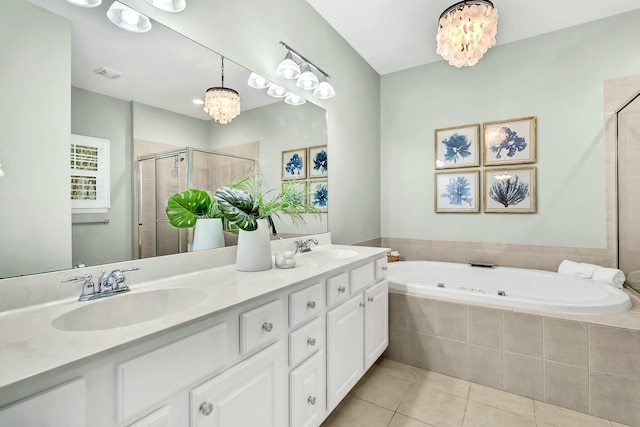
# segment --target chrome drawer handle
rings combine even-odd
[[[365,307],[365,303],[361,302],[359,304],[360,307]]]
[[[316,302],[314,301],[310,301],[307,303],[307,307],[311,309],[315,309],[316,307]]]
[[[380,268],[384,271],[387,271],[388,270],[388,266],[384,266]]]
[[[370,302],[374,302],[374,298],[372,297],[368,297],[368,301]]]
[[[307,344],[311,346],[315,346],[316,344],[316,339],[314,338],[308,338],[307,343]]]
[[[213,411],[214,407],[212,403],[208,402],[205,402],[201,404],[199,408],[200,412],[205,416],[209,416]]]
[[[316,397],[314,396],[309,396],[307,401],[312,405],[315,405],[316,403]]]
[[[262,329],[267,332],[271,332],[273,329],[273,323],[269,322],[264,322],[262,326]]]
[[[346,290],[345,286],[341,286],[338,288],[338,292],[340,293],[344,293]]]

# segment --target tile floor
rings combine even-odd
[[[368,372],[338,407],[330,414],[321,427],[627,427],[621,424],[473,383],[381,358]]]

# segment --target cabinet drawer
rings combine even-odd
[[[289,295],[289,323],[292,328],[298,325],[321,312],[323,307],[322,300],[322,287],[320,282]]]
[[[348,297],[349,283],[349,275],[345,272],[333,277],[327,279],[327,305],[330,306],[340,301],[344,300]]]
[[[246,354],[276,339],[283,329],[283,309],[281,300],[276,300],[243,313],[240,316],[240,344],[241,354]]]
[[[318,425],[326,409],[325,398],[323,352],[319,352],[290,373],[290,427],[314,427]]]
[[[388,262],[388,260],[386,256],[385,256],[375,260],[375,280],[378,281],[386,277],[387,268]]]
[[[293,367],[297,365],[307,357],[323,347],[322,321],[319,317],[308,324],[289,334],[289,358],[290,366]]]
[[[117,395],[119,420],[122,421],[157,403],[185,387],[212,373],[227,362],[227,323],[222,323],[215,326],[123,363],[116,366],[117,378]]]
[[[373,262],[369,263],[353,269],[350,272],[350,291],[352,295],[356,293],[365,287],[371,284],[375,281],[374,266]]]
[[[134,423],[128,426],[131,427],[170,427],[170,410],[168,406],[165,406],[148,415]]]

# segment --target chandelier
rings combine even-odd
[[[487,0],[468,0],[454,4],[443,12],[440,17],[438,31],[436,36],[437,46],[436,53],[440,55],[452,65],[459,68],[463,66],[474,66],[496,41],[498,13],[492,2]]]
[[[210,115],[215,121],[221,124],[227,124],[241,113],[241,104],[240,97],[237,91],[224,87],[224,57],[222,57],[222,70],[221,87],[214,87],[207,89],[204,102],[204,111]]]

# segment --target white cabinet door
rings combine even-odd
[[[0,426],[23,427],[86,427],[86,409],[85,382],[84,378],[80,378],[20,401],[7,407],[0,409]]]
[[[322,350],[308,359],[297,368],[290,373],[290,427],[314,427],[318,426],[326,410],[325,406],[324,355]]]
[[[286,423],[286,373],[284,369],[286,365],[286,353],[281,342],[277,342],[266,349],[192,390],[190,394],[190,427],[283,427]]]
[[[358,294],[327,313],[327,395],[328,411],[332,410],[346,395],[362,376],[364,372],[363,361],[363,321],[364,317],[363,308],[364,304],[362,294]]]
[[[388,282],[385,280],[367,289],[364,294],[365,298],[365,323],[364,330],[365,335],[364,339],[365,349],[365,370],[369,368],[378,358],[384,351],[388,345]]]

